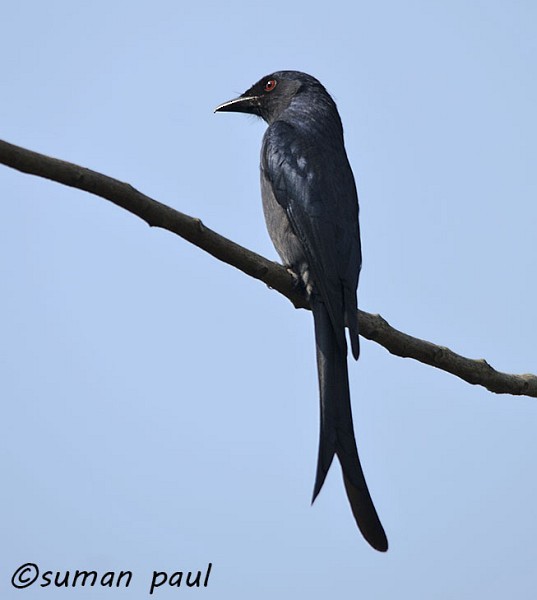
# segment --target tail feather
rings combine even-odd
[[[315,326],[321,414],[320,436],[317,471],[312,503],[320,492],[335,454],[341,464],[346,492],[356,522],[365,539],[377,550],[386,551],[388,547],[387,539],[369,493],[360,462],[354,435],[350,398],[346,353],[338,343],[327,309],[321,301],[317,299],[312,302]]]

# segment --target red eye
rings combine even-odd
[[[264,89],[266,92],[270,92],[276,87],[277,83],[278,82],[274,79],[269,79],[265,84]]]

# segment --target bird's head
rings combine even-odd
[[[223,103],[215,108],[215,112],[241,112],[256,115],[262,118],[269,124],[274,122],[290,105],[298,95],[311,88],[317,88],[324,89],[320,82],[311,76],[297,71],[278,71],[262,78],[239,97]]]

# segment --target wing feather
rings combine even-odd
[[[271,186],[276,201],[285,210],[292,228],[300,242],[313,278],[314,289],[326,306],[335,332],[342,347],[346,348],[344,329],[347,322],[351,330],[353,354],[357,355],[356,291],[361,263],[361,256],[358,223],[358,207],[353,175],[344,152],[331,152],[329,148],[310,147],[294,126],[279,120],[270,126],[265,135],[262,150],[262,169]]]

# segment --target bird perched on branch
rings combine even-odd
[[[362,261],[358,215],[358,201],[354,177],[345,152],[342,123],[335,103],[322,84],[312,76],[296,71],[279,71],[262,78],[242,95],[218,106],[214,112],[241,112],[256,115],[264,119],[269,126],[264,135],[261,152],[261,186],[263,207],[269,235],[285,266],[292,271],[309,299],[314,318],[321,414],[320,437],[317,470],[312,502],[317,498],[335,454],[341,464],[346,492],[357,524],[365,539],[378,551],[387,551],[387,539],[369,493],[357,452],[352,419],[347,363],[347,347],[345,328],[349,328],[350,344],[354,358],[358,360],[359,348],[356,290]]]

